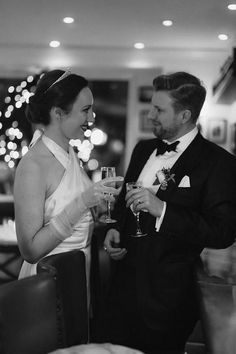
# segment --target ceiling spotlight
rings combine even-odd
[[[173,21],[171,20],[165,20],[161,23],[165,26],[168,27],[173,25]]]
[[[49,46],[55,48],[60,46],[60,42],[56,40],[52,40],[49,44]]]
[[[218,38],[223,41],[228,40],[228,35],[224,34],[220,34],[219,33]]]
[[[236,3],[231,3],[233,4],[229,4],[228,7],[229,10],[236,10]]]
[[[138,42],[134,44],[134,47],[137,49],[143,49],[145,47],[144,43]]]
[[[69,24],[70,24],[74,22],[74,18],[70,17],[65,17],[64,19],[63,17],[63,22]]]

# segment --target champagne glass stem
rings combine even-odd
[[[110,201],[107,201],[107,218],[110,219],[111,219],[111,205]]]
[[[142,232],[140,226],[140,222],[139,218],[140,214],[138,211],[136,214],[136,218],[137,232],[138,234],[142,234]]]

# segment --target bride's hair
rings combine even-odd
[[[26,116],[28,120],[32,123],[37,124],[41,124],[47,126],[50,122],[50,111],[52,107],[59,107],[67,113],[69,113],[78,95],[83,88],[88,87],[88,81],[84,77],[71,73],[67,71],[59,70],[52,70],[52,71],[45,73],[39,80],[36,87],[35,93],[29,98],[29,102],[26,108]]]

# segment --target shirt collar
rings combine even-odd
[[[191,131],[177,139],[175,141],[177,140],[179,141],[179,143],[176,149],[178,151],[176,152],[181,152],[185,150],[188,146],[191,143],[198,133],[198,131],[197,127],[194,127]],[[164,140],[165,141],[169,143],[168,141]],[[172,144],[174,141],[171,142]]]

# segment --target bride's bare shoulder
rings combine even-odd
[[[24,175],[30,172],[30,174],[39,173],[42,175],[45,170],[47,162],[48,158],[49,160],[49,155],[47,150],[43,147],[43,145],[39,143],[35,146],[27,151],[27,152],[21,159],[18,165],[16,170],[16,174],[22,174]]]

